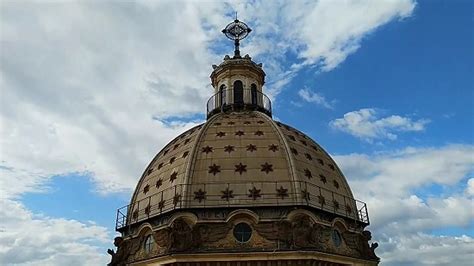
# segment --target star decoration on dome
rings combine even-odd
[[[179,144],[175,144],[173,148],[173,150],[176,150],[180,145]]]
[[[221,126],[221,123],[219,122],[214,123],[215,126]]]
[[[316,151],[318,151],[318,150],[317,146],[313,145],[310,146]]]
[[[184,142],[185,145],[189,143],[190,141],[189,137],[188,140],[187,138]]]
[[[252,144],[250,144],[246,146],[246,150],[252,152],[257,150],[257,149],[256,145]]]
[[[352,209],[350,205],[348,204],[346,204],[345,209],[347,213],[351,213],[352,211]]]
[[[133,219],[136,220],[138,219],[138,209],[137,209],[133,211],[132,216]]]
[[[212,153],[213,152],[213,148],[209,146],[204,147],[202,148],[202,152],[208,154],[208,153]]]
[[[176,158],[174,157],[170,158],[170,159],[169,163],[172,164],[174,163],[172,162],[174,162]]]
[[[239,130],[239,131],[236,132],[235,135],[240,136],[242,136],[246,134],[244,132]]]
[[[235,147],[231,145],[228,145],[224,147],[224,151],[229,153],[229,154],[234,151],[235,151]]]
[[[215,164],[214,164],[210,166],[209,165],[209,169],[208,173],[212,173],[214,176],[218,173],[220,172],[220,166],[219,166]]]
[[[298,155],[298,151],[294,148],[290,148],[291,152],[295,155]]]
[[[206,198],[206,196],[207,192],[202,190],[203,189],[199,189],[199,190],[194,192],[194,199],[199,201],[199,203],[203,200],[207,199]]]
[[[268,164],[266,161],[265,164],[261,165],[261,171],[266,173],[267,175],[268,173],[273,171],[273,166],[272,164]]]
[[[247,168],[247,165],[243,165],[242,163],[237,164],[239,165],[235,165],[235,172],[239,172],[240,175],[242,175],[242,173],[247,171],[246,166]]]
[[[163,167],[163,163],[160,163],[157,168],[160,169]]]
[[[305,170],[304,168],[304,175],[309,179],[313,178],[312,177],[312,174],[310,170],[306,168]]]
[[[227,134],[226,133],[221,131],[221,132],[216,133],[216,136],[219,137],[223,137]]]
[[[168,152],[168,150],[165,150],[163,153],[163,155],[166,155]]]
[[[306,200],[306,201],[310,201],[310,194],[306,189],[301,191],[302,193],[302,198]]]
[[[340,205],[339,207],[339,202],[338,202],[335,200],[333,200],[333,204],[335,210],[336,208],[336,210],[339,209]]]
[[[157,187],[155,188],[160,188],[162,185],[163,181],[161,178],[157,180],[155,186]]]
[[[149,175],[153,172],[153,168],[149,168],[147,171],[147,175]]]
[[[320,195],[319,194],[318,199],[319,204],[324,205],[325,204],[325,200],[324,196]]]
[[[231,121],[226,123],[229,125],[234,125],[235,123],[236,122]]]
[[[165,201],[162,199],[158,204],[158,208],[159,208],[161,212],[162,210],[163,209],[165,205]]]
[[[149,192],[149,188],[150,188],[148,184],[143,188],[143,193],[146,194]]]
[[[307,142],[304,140],[300,140],[301,143],[305,146],[307,146]]]
[[[308,160],[312,160],[312,156],[310,154],[306,153],[305,152],[305,156]]]
[[[327,179],[324,175],[320,174],[319,177],[320,177],[320,181],[325,184],[327,183]]]
[[[181,199],[181,195],[180,194],[176,194],[173,198],[173,203],[175,206],[179,203]]]
[[[254,200],[256,200],[256,199],[261,197],[261,189],[257,189],[256,187],[251,188],[253,189],[249,189],[249,194],[248,196]]]
[[[256,137],[257,136],[261,136],[264,135],[264,132],[259,130],[255,132]]]
[[[177,172],[173,172],[170,176],[169,180],[170,180],[171,183],[175,182],[173,181],[177,179],[177,175],[178,173]]]
[[[248,125],[252,123],[249,121],[244,121],[243,124]]]
[[[329,168],[334,171],[335,170],[335,166],[332,164],[328,164]]]
[[[233,191],[231,190],[228,189],[230,188],[226,188],[226,190],[222,191],[221,191],[223,195],[222,194],[221,199],[225,199],[225,200],[229,201],[229,199],[234,198]]]
[[[296,141],[296,138],[294,136],[290,135],[288,135],[288,138],[292,140],[292,141]]]
[[[260,120],[256,122],[259,124],[264,124],[264,121]]]
[[[149,204],[145,207],[144,211],[147,216],[150,212],[151,207]]]
[[[189,151],[185,151],[182,156],[182,158],[186,158],[189,154]]]
[[[338,182],[335,180],[333,180],[333,184],[336,189],[340,189],[338,188],[340,187]]]
[[[284,198],[289,196],[288,193],[288,189],[286,189],[282,186],[278,189],[276,189],[277,193],[277,196],[281,198],[281,199],[285,199]]]
[[[269,150],[274,152],[278,151],[278,146],[274,144],[270,144],[272,145],[269,145]]]
[[[318,158],[317,160],[320,165],[324,165],[324,161],[322,159]]]

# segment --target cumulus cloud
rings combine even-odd
[[[105,265],[109,259],[106,255],[105,250],[100,250],[101,243],[108,243],[110,237],[105,227],[98,226],[93,223],[83,223],[73,220],[36,215],[27,210],[23,205],[15,201],[7,200],[0,200],[1,207],[0,210],[0,264],[6,265]]]
[[[316,92],[314,92],[306,88],[305,88],[298,91],[298,94],[302,100],[307,101],[305,102],[313,103],[328,109],[333,109],[333,107],[325,98],[325,97],[320,94]]]
[[[404,117],[399,115],[393,115],[380,118],[380,114],[376,109],[370,108],[366,108],[344,114],[343,118],[339,118],[334,120],[329,123],[330,127],[350,134],[354,136],[370,142],[375,139],[386,139],[395,140],[398,132],[416,132],[423,131],[425,127],[430,121],[427,119],[420,119],[415,121],[408,117]]]
[[[466,193],[471,196],[474,196],[474,178],[470,178],[467,183]]]
[[[472,195],[450,189],[459,186],[463,186],[467,176],[471,174],[474,169],[474,145],[450,145],[439,148],[409,148],[399,151],[387,152],[376,154],[356,154],[333,156],[347,177],[355,196],[367,202],[372,223],[371,229],[374,233],[374,240],[380,242],[380,247],[377,251],[387,265],[467,265],[471,258],[467,250],[472,250],[474,243],[471,236],[449,236],[429,235],[432,230],[448,228],[466,228],[474,221],[474,214],[472,210]],[[422,189],[434,185],[446,188],[438,194],[419,193]],[[454,259],[449,252],[459,249],[458,256]],[[410,253],[414,256],[405,256]]]

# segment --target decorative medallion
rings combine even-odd
[[[177,174],[178,174],[175,170],[170,176],[169,180],[170,180],[171,183],[173,183],[173,181],[177,179]]]
[[[239,172],[240,175],[242,175],[242,173],[247,171],[246,166],[247,168],[247,165],[243,165],[242,163],[237,164],[239,165],[235,165],[235,172]]]
[[[249,194],[248,196],[254,200],[256,200],[256,199],[261,197],[261,193],[260,195],[261,189],[257,189],[256,187],[251,188],[253,189],[249,189]]]
[[[220,166],[219,166],[215,164],[214,164],[210,166],[209,165],[209,169],[208,173],[212,173],[214,176],[218,173],[220,172]]]
[[[228,145],[224,147],[224,151],[229,153],[229,154],[235,150],[235,147],[231,145]]]
[[[268,173],[273,171],[273,167],[272,164],[268,164],[266,161],[265,164],[261,165],[261,171],[266,173],[267,175]]]
[[[209,146],[204,147],[202,148],[202,152],[208,154],[208,153],[212,153],[213,152],[213,148]]]
[[[320,181],[325,184],[327,183],[327,179],[324,175],[320,174],[319,177],[320,177]]]
[[[163,182],[163,181],[161,178],[157,180],[155,186],[157,187],[155,188],[160,188]]]
[[[246,146],[246,150],[252,152],[257,150],[257,149],[256,145],[250,144]]]
[[[325,197],[321,195],[320,196],[319,194],[318,199],[319,204],[324,205],[325,203]]]
[[[229,201],[229,199],[234,198],[233,193],[233,191],[232,190],[228,190],[230,189],[228,188],[225,189],[227,190],[221,191],[223,195],[222,194],[221,199],[225,199],[225,200]]]
[[[199,203],[203,200],[207,199],[206,198],[206,196],[207,192],[202,190],[203,189],[199,189],[199,190],[194,192],[194,199],[199,201]]]
[[[278,146],[274,144],[270,144],[272,145],[269,145],[269,150],[274,152],[278,151]]]
[[[181,195],[180,194],[176,194],[173,198],[173,203],[175,207],[178,203],[179,203],[181,199]]]
[[[281,198],[281,199],[285,199],[284,198],[289,196],[288,193],[288,189],[283,188],[283,186],[282,186],[278,189],[276,189],[277,193],[277,196]]]

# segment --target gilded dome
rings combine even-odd
[[[273,120],[266,114],[256,111],[220,113],[211,117],[208,121],[185,132],[174,139],[156,155],[144,172],[133,195],[128,216],[131,223],[177,209],[229,207],[275,206],[288,206],[303,205],[330,211],[348,217],[357,218],[357,204],[344,176],[332,158],[317,143],[301,132],[287,125]]]

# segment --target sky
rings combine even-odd
[[[474,65],[473,2],[467,0],[439,1],[392,0],[248,1],[64,1],[2,0],[0,7],[0,265],[105,265],[110,259],[106,252],[113,244],[116,209],[128,204],[135,185],[150,160],[173,138],[187,129],[205,121],[205,103],[212,93],[209,77],[213,64],[219,64],[225,55],[233,52],[232,44],[219,31],[233,19],[234,12],[254,30],[241,44],[241,52],[262,63],[267,75],[264,90],[272,98],[274,118],[303,131],[327,150],[342,169],[356,198],[367,203],[371,222],[368,228],[379,247],[376,251],[384,266],[401,265],[471,265],[474,252]]]

